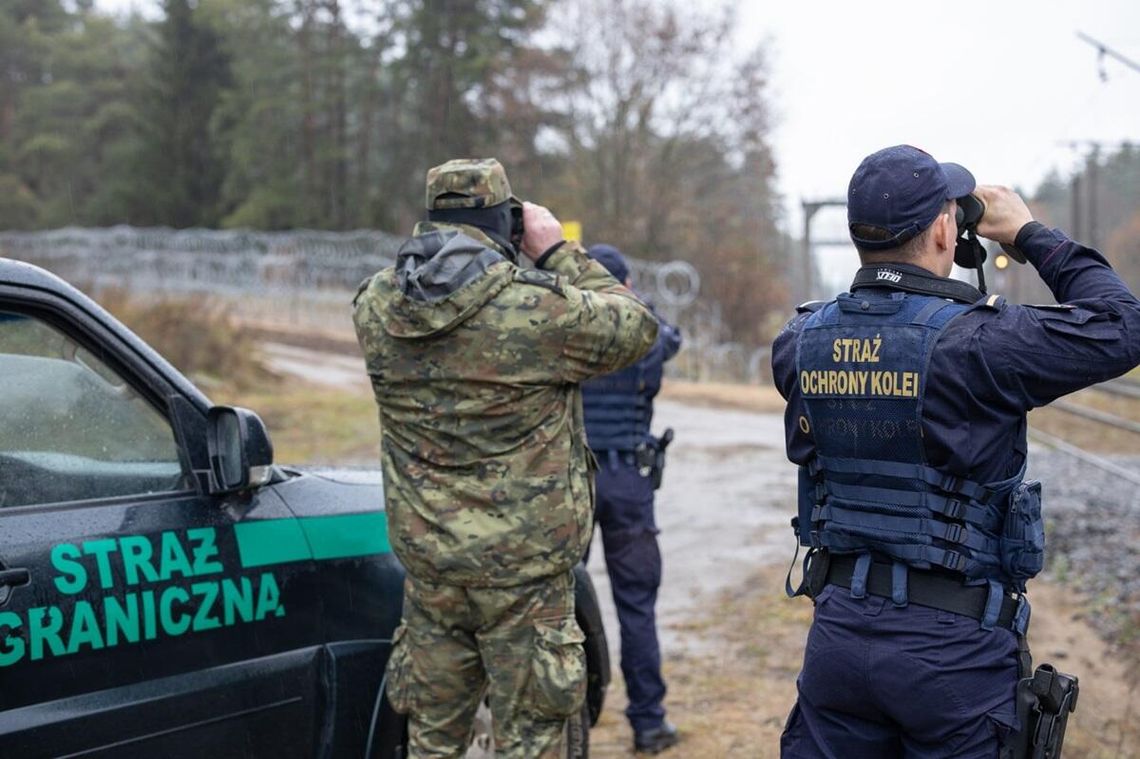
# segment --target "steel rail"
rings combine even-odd
[[[1046,408],[1053,408],[1086,419],[1138,434],[1140,434],[1140,423],[1109,413],[1067,401],[1058,400],[1050,404]]]
[[[1127,378],[1119,378],[1091,386],[1090,389],[1113,395],[1140,399],[1140,382]]]
[[[1119,465],[1104,458],[1088,452],[1057,437],[1031,427],[1028,432],[1030,439],[1058,450],[1086,463],[1101,469],[1137,485],[1140,485],[1140,472]]]

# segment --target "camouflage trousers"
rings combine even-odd
[[[498,588],[466,588],[406,578],[402,623],[396,632],[387,671],[387,696],[397,712],[409,714],[410,759],[463,756],[471,739],[475,713],[484,695],[489,699],[497,757],[508,759],[555,759],[561,756],[564,722],[583,707],[586,683],[584,636],[574,618],[574,579],[571,572],[517,586]]]

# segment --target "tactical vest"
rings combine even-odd
[[[838,554],[860,554],[856,572],[865,575],[874,551],[894,562],[893,601],[906,604],[906,567],[921,569],[939,568],[963,575],[967,584],[990,584],[991,607],[998,608],[1006,587],[1024,591],[1024,580],[1040,572],[1044,537],[1040,510],[1039,483],[1022,483],[1024,471],[1007,480],[977,483],[928,466],[922,439],[922,409],[930,358],[939,335],[954,318],[983,304],[967,305],[932,296],[893,292],[888,297],[845,294],[819,308],[806,321],[797,346],[797,375],[806,413],[794,422],[814,441],[816,457],[800,471],[800,542]],[[992,626],[997,613],[983,622],[983,627]],[[860,577],[852,577],[852,588],[858,587]]]
[[[646,375],[651,366],[648,356],[624,369],[582,383],[583,406],[589,447],[594,451],[612,451],[625,452],[632,451],[649,438],[652,415],[652,401],[646,391]]]

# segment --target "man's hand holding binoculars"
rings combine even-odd
[[[995,241],[1004,245],[1013,245],[1019,232],[1025,224],[1033,221],[1033,217],[1027,205],[1019,195],[1008,187],[993,185],[978,185],[973,192],[985,205],[984,213],[976,225],[978,235]]]
[[[520,246],[523,254],[534,262],[550,248],[563,240],[563,232],[561,223],[548,209],[540,205],[523,201],[523,218],[524,232]]]

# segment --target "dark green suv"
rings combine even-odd
[[[214,405],[164,359],[85,295],[38,267],[0,258],[0,755],[7,757],[108,756],[141,757],[402,757],[405,721],[390,710],[383,694],[383,673],[401,607],[403,570],[390,550],[379,474],[347,471],[306,472],[274,465],[266,427],[251,411]],[[578,612],[591,668],[588,711],[571,726],[576,754],[582,757],[609,680],[609,661],[595,595],[586,572],[578,571]]]

